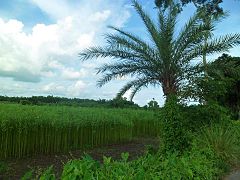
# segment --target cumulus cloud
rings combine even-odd
[[[63,95],[65,90],[65,87],[59,84],[53,83],[54,82],[47,84],[42,87],[42,91],[45,93],[54,94]]]
[[[67,95],[71,97],[77,97],[81,96],[81,95],[87,86],[87,84],[80,80],[76,82],[75,83],[68,87],[67,91]]]
[[[59,80],[79,80],[87,74],[86,68],[80,66],[80,61],[76,62],[78,53],[83,49],[93,45],[101,43],[100,37],[106,30],[106,26],[109,24],[120,26],[128,19],[129,15],[128,9],[123,6],[123,2],[122,0],[117,0],[116,3],[100,0],[96,2],[92,0],[88,1],[83,0],[79,3],[75,5],[66,0],[29,0],[35,5],[52,17],[57,22],[49,25],[43,24],[36,24],[29,33],[24,32],[24,22],[13,19],[7,20],[3,20],[0,16],[0,76],[5,77],[9,77],[16,81],[35,82],[40,82],[42,78],[52,78],[56,77],[63,78]],[[115,10],[121,6],[124,8],[119,9],[119,13],[116,15]]]
[[[81,71],[76,71],[72,69],[74,68],[68,68],[64,69],[62,73],[62,77],[67,80],[75,80],[80,79],[86,76],[87,74],[87,70],[83,69],[79,70]]]
[[[52,82],[48,84],[43,85],[41,89],[42,92],[46,94],[51,94],[63,96],[73,97],[77,97],[81,96],[84,92],[87,85],[86,83],[80,80],[79,80],[67,85],[69,84],[65,84]]]

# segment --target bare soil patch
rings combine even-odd
[[[35,170],[44,169],[52,165],[58,177],[60,176],[63,168],[64,164],[70,160],[74,159],[78,159],[82,157],[86,153],[93,157],[93,159],[97,160],[102,162],[102,156],[112,157],[112,159],[116,160],[121,158],[121,153],[126,152],[130,153],[129,160],[133,160],[142,155],[143,155],[146,150],[146,147],[150,145],[154,148],[157,148],[159,144],[158,139],[154,138],[137,138],[139,139],[134,139],[130,142],[121,144],[114,144],[103,147],[96,148],[87,150],[78,150],[63,154],[48,155],[48,156],[44,155],[40,155],[32,157],[28,157],[23,159],[10,159],[5,161],[9,167],[8,171],[4,174],[0,175],[0,179],[8,180],[9,179],[13,180],[21,178],[27,171],[31,170]]]

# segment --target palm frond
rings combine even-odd
[[[144,78],[139,78],[135,80],[129,82],[122,88],[120,90],[117,95],[117,97],[120,97],[124,95],[127,91],[132,89],[131,96],[130,94],[130,98],[131,102],[132,100],[135,95],[143,86],[147,87],[149,83],[150,84],[153,80],[154,82],[154,79],[146,77],[142,77]]]
[[[191,60],[202,56],[205,51],[206,55],[212,55],[216,53],[220,53],[227,52],[232,48],[238,45],[240,45],[240,34],[230,34],[228,35],[222,36],[218,38],[216,38],[206,43],[206,45],[199,44],[195,45],[195,47],[184,57],[185,61],[189,61]]]
[[[85,61],[89,59],[98,58],[106,58],[106,57],[118,59],[123,60],[136,61],[142,58],[143,57],[139,56],[136,54],[123,49],[118,49],[116,48],[114,49],[102,47],[92,47],[90,48],[89,48],[80,53],[79,54],[80,59],[83,61]]]
[[[162,59],[165,61],[165,65],[170,65],[169,62],[170,58],[171,60],[174,44],[174,34],[176,23],[177,14],[175,11],[176,6],[174,4],[172,7],[171,5],[168,14],[166,15],[161,11],[160,10],[158,14],[159,18],[159,40],[158,49]]]
[[[121,30],[120,29],[113,26],[108,26],[109,28],[114,30],[118,32],[119,34],[124,36],[139,44],[143,46],[147,46],[146,41],[145,43],[142,39],[141,41],[141,38],[136,36],[137,35],[132,34],[132,33]]]
[[[230,49],[238,45],[240,45],[240,34],[236,33],[237,34],[230,34],[223,36],[218,37],[220,38],[216,38],[207,43],[205,47],[206,53],[210,55],[210,54],[217,53],[226,52]]]
[[[148,14],[145,12],[144,11],[141,5],[135,0],[133,2],[133,6],[134,6],[137,12],[141,18],[143,22],[147,29],[147,31],[150,35],[150,36],[153,41],[154,45],[160,49],[159,44],[160,40],[159,37],[159,33],[157,28],[155,24]]]
[[[156,62],[156,60],[159,60],[158,55],[157,55],[155,50],[145,43],[143,45],[143,42],[140,44],[132,41],[120,35],[110,34],[108,34],[105,36],[106,38],[110,48],[113,49],[123,49],[129,52],[131,52],[139,56],[139,57],[141,56],[143,60],[142,62],[151,63],[149,64]]]

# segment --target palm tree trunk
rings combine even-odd
[[[164,83],[162,83],[163,92],[166,97],[166,102],[167,102],[174,97],[174,99],[177,95],[177,89],[175,81],[171,81],[169,77],[168,80],[165,80]]]

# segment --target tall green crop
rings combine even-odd
[[[16,157],[18,158],[29,155],[40,154],[51,154],[59,152],[65,152],[80,148],[94,147],[114,143],[129,141],[134,137],[145,136],[155,136],[158,132],[158,127],[153,112],[140,110],[120,109],[87,108],[75,107],[53,106],[26,106],[14,104],[0,104],[0,158]]]

